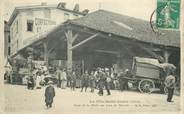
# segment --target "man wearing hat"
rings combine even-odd
[[[46,87],[45,92],[45,101],[47,108],[51,108],[52,107],[53,99],[55,96],[55,90],[53,86],[52,85],[53,82],[51,81],[48,82],[49,85]]]
[[[110,84],[111,80],[109,70],[108,68],[105,68],[105,75],[104,73],[106,80],[105,78],[105,83],[104,83],[106,91],[107,91],[107,95],[111,95],[110,88]]]
[[[98,84],[99,92],[97,93],[101,96],[103,96],[103,89],[105,85],[106,80],[106,76],[105,75],[104,70],[100,69],[98,75],[99,79]]]
[[[173,102],[172,99],[174,93],[175,83],[176,85],[175,81],[176,83],[176,79],[174,75],[174,71],[170,72],[170,75],[167,76],[165,80],[165,85],[168,91],[167,102]]]
[[[61,75],[62,73],[61,68],[57,67],[56,73],[57,79],[57,87],[60,88],[61,88]]]
[[[89,76],[88,71],[84,71],[86,72],[82,75],[81,80],[81,92],[83,92],[83,88],[85,88],[85,92],[86,92],[89,85]]]
[[[128,90],[129,89],[128,86],[128,79],[126,78],[132,78],[131,71],[130,73],[129,69],[126,69],[125,72],[124,77],[126,77],[122,79],[124,80],[123,86],[124,90]]]

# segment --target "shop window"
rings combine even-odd
[[[67,13],[64,13],[64,19],[65,21],[69,19],[70,17],[71,16]]]
[[[33,30],[33,20],[27,20],[27,31],[28,31],[32,32]]]

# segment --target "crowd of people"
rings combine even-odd
[[[76,88],[81,88],[80,92],[87,92],[88,89],[90,89],[89,91],[93,93],[95,90],[95,89],[99,90],[98,94],[101,96],[102,96],[104,92],[103,93],[104,88],[107,92],[107,95],[111,95],[111,94],[110,90],[114,89],[122,91],[128,89],[128,80],[124,77],[130,77],[132,76],[129,70],[127,69],[123,72],[119,74],[115,73],[109,69],[107,68],[97,68],[94,70],[90,71],[86,70],[84,73],[79,76],[78,75],[75,71],[69,72],[66,71],[66,69],[58,67],[57,67],[55,71],[51,73],[49,72],[51,71],[38,68],[40,69],[34,69],[31,74],[33,74],[27,77],[27,88],[30,89],[35,89],[33,88],[39,89],[43,86],[48,84],[49,81],[53,81],[54,84],[59,88],[64,89],[68,87],[71,88],[72,91],[75,91]]]
[[[75,71],[67,72],[65,68],[57,67],[56,70],[51,71],[45,66],[43,66],[38,68],[34,68],[31,72],[27,77],[27,88],[32,90],[35,89],[40,89],[45,86],[46,86],[45,93],[45,101],[47,108],[51,108],[52,106],[53,99],[55,95],[55,90],[53,85],[56,85],[58,89],[59,88],[64,89],[69,88],[72,90],[70,91],[75,91],[76,88],[80,88],[80,92],[85,92],[89,91],[93,93],[97,93],[100,97],[104,95],[104,90],[106,90],[107,95],[111,95],[111,90],[115,89],[121,91],[128,90],[130,86],[128,82],[128,78],[132,78],[133,76],[129,70],[130,69],[126,69],[125,71],[118,74],[116,73],[112,70],[108,68],[97,68],[94,70],[90,70],[92,71],[87,70],[82,74],[79,76]],[[172,96],[173,96],[175,80],[174,73],[168,75],[165,81],[165,84],[168,90],[168,96],[167,100],[168,102],[172,102]],[[6,73],[6,75],[10,74],[11,73]]]
[[[119,82],[120,86],[120,90],[124,90],[129,88],[128,86],[128,82],[127,78],[133,77],[132,76],[128,69],[125,70],[125,73],[122,74],[122,73],[118,76],[117,74],[109,72],[109,69],[105,68],[106,69],[99,68],[96,70],[89,73],[87,70],[81,77],[81,91],[82,93],[84,88],[85,92],[87,91],[88,87],[90,87],[90,92],[94,92],[95,88],[98,89],[98,94],[101,96],[103,96],[104,92],[103,93],[104,88],[107,92],[107,95],[111,95],[111,93],[110,91],[112,87],[111,84],[112,83],[117,86],[117,81]],[[174,91],[175,84],[175,80],[176,80],[173,72],[167,76],[165,82],[166,87],[168,90],[167,102],[173,102],[172,99]],[[48,82],[49,86],[45,89],[45,101],[47,108],[51,108],[55,94],[55,90],[52,84],[53,84],[52,81],[50,81]],[[58,69],[56,73],[58,77],[58,79],[62,79],[62,77],[65,81],[63,81],[58,80],[57,87],[61,87],[62,81],[64,85],[66,84],[66,74],[65,70],[60,71],[60,69]],[[70,81],[69,79],[70,84],[70,88],[74,91],[76,87],[76,73],[73,71],[70,76]]]
[[[94,93],[96,89],[99,96],[103,96],[104,94],[104,89],[106,90],[107,94],[107,95],[111,95],[111,89],[116,89],[119,87],[121,88],[118,88],[122,91],[126,89],[128,89],[128,81],[122,77],[128,76],[126,77],[130,77],[131,75],[131,74],[127,68],[125,71],[125,73],[121,73],[120,75],[115,74],[117,73],[112,72],[107,68],[98,68],[95,70],[90,72],[86,70],[80,77],[80,91],[82,92],[85,91],[86,93],[89,87],[90,91],[90,92]],[[76,87],[77,79],[77,75],[74,70],[70,73],[67,73],[66,70],[58,67],[54,74],[56,74],[55,75],[57,79],[56,84],[58,88],[65,89],[66,87],[70,87],[71,91],[75,91]],[[47,109],[52,107],[53,99],[55,95],[55,90],[53,84],[54,84],[50,79],[48,82],[48,85],[45,90],[45,101]]]
[[[128,89],[128,82],[125,77],[125,76],[130,78],[131,74],[127,68],[123,74],[122,72],[119,76],[118,74],[111,71],[107,68],[98,68],[89,72],[87,69],[81,76],[77,76],[76,72],[74,71],[73,71],[70,73],[66,73],[65,69],[61,69],[59,67],[56,71],[56,76],[58,80],[57,81],[57,87],[59,87],[63,89],[67,87],[67,86],[71,88],[72,91],[74,91],[77,86],[77,83],[80,83],[79,86],[81,88],[81,92],[85,91],[86,92],[89,87],[90,91],[90,92],[94,92],[96,88],[97,89],[100,91],[98,93],[100,96],[103,95],[103,89],[106,89],[107,93],[107,95],[109,95],[111,94],[110,90],[113,89],[118,89],[122,91],[126,89]],[[81,78],[78,78],[79,77]],[[79,80],[81,81],[78,81]]]
[[[34,70],[32,70],[28,75],[27,74],[25,78],[27,79],[27,87],[28,89],[32,89],[36,88],[37,89],[41,89],[42,87],[43,86],[47,84],[49,80],[48,81],[47,77],[51,77],[50,73],[49,72],[45,66],[38,68],[34,68]]]
[[[103,95],[103,89],[107,89],[107,93],[108,95],[112,94],[110,92],[111,89],[122,90],[120,91],[127,90],[128,88],[128,82],[125,77],[131,77],[131,74],[129,70],[127,69],[126,68],[125,72],[118,74],[116,73],[112,70],[108,68],[97,68],[91,71],[87,70],[82,74],[79,75],[79,74],[75,72],[77,71],[67,72],[65,68],[55,67],[54,70],[50,71],[50,69],[45,66],[39,66],[41,67],[33,68],[30,73],[25,76],[24,81],[26,78],[27,88],[30,89],[40,89],[43,87],[41,86],[47,85],[49,80],[54,82],[53,83],[59,88],[64,89],[68,87],[73,91],[76,89],[74,88],[81,88],[81,92],[85,91],[86,92],[88,88],[90,88],[90,92],[94,92],[96,88],[97,89],[99,90],[99,95]],[[9,72],[6,72],[5,75],[8,75],[4,77],[10,77],[11,77]],[[13,81],[8,81],[6,81],[10,83]],[[7,78],[7,80],[10,79],[8,78]],[[25,80],[24,83],[25,85]]]

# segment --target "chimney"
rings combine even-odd
[[[47,2],[42,2],[41,4],[42,6],[46,6],[47,4]]]
[[[73,10],[73,11],[78,12],[79,12],[79,4],[76,4]]]
[[[66,8],[66,3],[64,2],[60,2],[57,7],[57,8],[64,9]]]

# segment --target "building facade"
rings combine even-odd
[[[10,46],[11,41],[10,36],[10,28],[7,21],[4,21],[4,57],[6,58],[10,56],[11,49]]]
[[[76,4],[73,10],[67,9],[65,7],[66,4],[64,3],[60,3],[57,5],[47,5],[46,3],[42,3],[41,5],[30,6],[26,6],[16,7],[11,16],[8,22],[8,23],[10,27],[10,41],[11,39],[10,48],[10,55],[13,55],[17,53],[17,51],[28,45],[29,45],[29,43],[39,38],[40,35],[45,33],[49,30],[66,21],[69,19],[73,19],[81,17],[85,15],[85,12],[80,12],[79,10],[79,6],[80,5]]]

